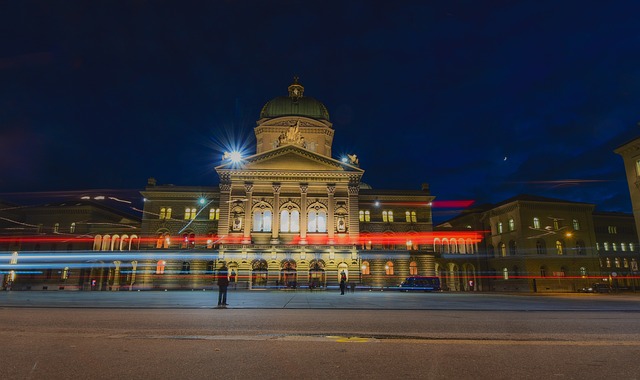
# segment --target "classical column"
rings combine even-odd
[[[275,183],[272,185],[274,194],[273,214],[272,221],[272,235],[271,244],[279,244],[279,226],[280,222],[279,201],[279,197],[281,186],[279,183]]]
[[[301,208],[300,213],[300,244],[306,244],[307,228],[307,198],[308,184],[300,184],[301,197],[300,208]]]
[[[252,216],[252,207],[253,203],[252,198],[253,184],[249,183],[245,183],[246,199],[244,210],[244,232],[243,237],[242,244],[250,244],[251,242]]]
[[[328,200],[328,211],[327,220],[328,242],[330,244],[334,244],[335,227],[334,210],[334,195],[336,188],[335,184],[330,184],[327,186]]]
[[[231,205],[230,201],[231,189],[232,188],[231,183],[226,180],[229,178],[221,178],[220,186],[220,202],[219,207],[220,211],[218,223],[218,239],[222,239],[228,235],[230,228],[230,211]]]
[[[358,182],[352,181],[349,183],[348,190],[348,216],[349,236],[352,243],[356,244],[359,238],[359,217],[358,210],[359,178]]]

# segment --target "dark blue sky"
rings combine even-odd
[[[143,189],[148,177],[178,185],[217,185],[214,166],[218,165],[225,136],[253,141],[253,128],[263,104],[273,97],[284,95],[293,75],[298,75],[307,95],[321,100],[328,107],[335,129],[334,154],[356,153],[365,172],[364,181],[376,188],[417,189],[427,181],[438,200],[473,199],[480,203],[500,201],[524,193],[595,203],[600,210],[631,212],[622,159],[611,150],[639,135],[640,73],[640,4],[636,1],[395,1],[226,1],[190,2],[123,1],[41,2],[4,1],[0,6],[0,193],[97,189]]]

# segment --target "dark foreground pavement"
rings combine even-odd
[[[640,294],[546,294],[446,293],[408,293],[393,291],[358,291],[342,295],[337,291],[234,290],[228,290],[228,308],[241,309],[330,309],[395,310],[463,310],[558,311],[640,311]],[[10,291],[0,292],[0,307],[79,308],[182,308],[189,309],[212,308],[217,302],[217,290],[204,290],[199,291],[70,292],[60,291]]]

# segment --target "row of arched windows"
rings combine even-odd
[[[618,251],[618,247],[619,249],[624,252],[628,250],[629,251],[633,252],[635,248],[635,247],[634,243],[628,243],[628,246],[627,244],[623,242],[618,246],[618,243],[614,242],[613,243],[605,242],[603,244],[604,251],[608,251],[610,250],[614,251]],[[600,250],[599,243],[595,243],[598,250]]]
[[[119,234],[110,235],[97,235],[94,237],[93,250],[96,251],[122,251],[137,250],[139,247],[139,237],[136,235],[117,235]]]
[[[394,215],[392,210],[382,210],[382,221],[388,223],[394,222]],[[408,223],[417,223],[417,215],[416,211],[411,211],[407,210],[405,213],[405,221]],[[359,210],[359,222],[371,222],[371,215],[369,210]]]
[[[498,244],[498,250],[497,254],[502,257],[517,255],[519,253],[515,240],[510,240],[508,245],[502,242]],[[563,240],[556,240],[554,245],[556,255],[565,255],[569,253]],[[544,255],[548,254],[545,241],[543,240],[537,240],[536,243],[535,253],[539,255]],[[581,240],[577,240],[573,253],[579,255],[586,255],[585,243]],[[492,252],[493,247],[488,247]]]
[[[434,252],[439,253],[443,253],[447,254],[451,253],[470,254],[476,253],[477,249],[474,243],[472,243],[471,239],[467,239],[459,238],[460,239],[452,238],[434,238]]]
[[[161,207],[158,215],[159,219],[166,220],[171,219],[172,215],[172,207]],[[184,218],[186,220],[191,220],[195,219],[198,214],[197,208],[193,207],[185,207]],[[209,220],[219,220],[220,210],[219,208],[210,208],[209,213]]]

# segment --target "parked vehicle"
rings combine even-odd
[[[578,290],[578,292],[589,293],[610,293],[612,290],[609,284],[601,283],[593,283],[591,286],[582,288]]]
[[[407,278],[400,285],[401,290],[406,291],[410,291],[410,290],[430,292],[431,291],[441,291],[440,281],[438,277],[422,276],[412,276]]]

